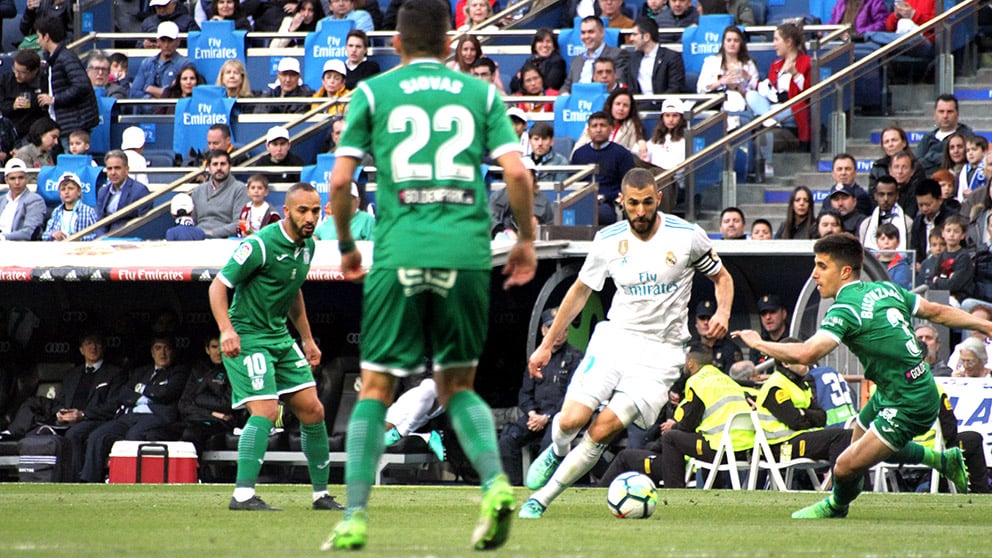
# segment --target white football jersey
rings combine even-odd
[[[690,298],[694,270],[712,276],[719,272],[723,265],[712,249],[710,240],[701,228],[680,218],[658,212],[659,228],[653,237],[645,243],[633,233],[627,220],[620,221],[599,231],[596,235],[579,275],[581,281],[596,292],[601,290],[607,277],[612,278],[617,288],[607,317],[614,325],[673,344],[682,344],[690,338],[687,323],[687,306]]]

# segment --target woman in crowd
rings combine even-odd
[[[57,122],[47,117],[42,117],[32,123],[26,137],[29,142],[14,151],[13,157],[21,159],[30,168],[39,168],[43,166],[50,166],[54,164],[54,155],[53,151],[59,143],[60,131]]]
[[[380,73],[380,67],[377,62],[368,60],[367,55],[370,44],[368,36],[364,31],[353,29],[348,34],[346,40],[346,57],[345,64],[347,71],[345,82],[346,89],[353,90],[361,80],[371,77]]]
[[[716,92],[726,92],[727,97],[723,107],[737,122],[728,122],[728,129],[737,128],[741,123],[741,117],[748,107],[745,98],[749,91],[756,91],[758,83],[758,68],[748,52],[746,39],[740,29],[733,24],[724,29],[722,43],[719,51],[705,59],[697,82],[697,92],[702,94]],[[744,123],[750,120],[753,115],[748,114]]]
[[[829,22],[831,25],[840,24],[852,25],[855,37],[861,37],[867,32],[884,30],[889,11],[883,0],[837,0],[833,8]]]
[[[488,0],[469,0],[465,3],[464,12],[465,18],[463,24],[458,27],[459,32],[471,29],[478,29],[481,23],[489,18],[494,14],[492,6]],[[496,28],[491,25],[490,28]]]
[[[522,77],[523,89],[513,95],[518,96],[551,96],[558,95],[558,91],[554,89],[546,88],[544,78],[539,67],[531,62],[527,62],[520,70]],[[519,102],[516,106],[527,113],[554,112],[554,102]]]
[[[454,11],[455,15],[453,25],[455,29],[459,29],[466,25],[469,20],[468,9],[471,0],[458,0],[455,4]],[[494,0],[490,2],[487,2],[489,5],[488,11],[494,14],[497,9],[496,1]]]
[[[951,375],[955,377],[983,378],[989,375],[989,370],[987,366],[987,348],[985,344],[982,340],[976,337],[968,337],[956,346],[955,352],[959,355],[956,368]]]
[[[454,50],[454,59],[446,64],[449,68],[466,73],[471,73],[472,64],[482,56],[482,47],[480,41],[475,37],[471,35],[466,35],[461,37]]]
[[[960,131],[956,131],[947,137],[944,142],[943,161],[940,168],[950,171],[957,181],[962,169],[967,164],[966,155],[966,142],[968,134]]]
[[[244,65],[239,59],[230,59],[221,66],[216,79],[215,84],[225,87],[228,98],[233,98],[237,99],[250,98],[255,96],[251,88],[249,79]],[[253,105],[244,105],[237,108],[243,113],[249,113],[253,112]]]
[[[814,237],[814,233],[817,229],[814,223],[813,210],[813,198],[811,190],[807,187],[802,185],[794,188],[790,196],[786,216],[776,235],[777,239],[809,239]]]
[[[531,46],[531,56],[516,74],[510,82],[510,91],[515,93],[523,89],[522,78],[522,69],[529,64],[536,65],[544,78],[545,87],[556,90],[560,89],[566,77],[566,64],[559,51],[557,42],[553,31],[547,27],[536,30]]]
[[[770,66],[767,79],[759,84],[757,90],[746,92],[747,105],[757,117],[767,114],[777,105],[788,102],[811,85],[811,59],[805,52],[802,28],[794,23],[786,23],[777,27],[773,37],[773,47],[778,58]],[[800,144],[808,148],[811,135],[810,113],[808,101],[792,107],[791,111],[781,112],[772,119],[766,120],[766,125],[796,126]],[[766,175],[772,168],[770,162],[772,157],[774,134],[766,133],[763,138],[761,149],[766,165]]]
[[[239,0],[213,0],[210,9],[209,20],[229,20],[234,21],[236,30],[252,31],[252,26],[250,21],[244,11]]]
[[[674,99],[666,99],[662,106],[662,117],[656,126],[652,137],[647,144],[647,156],[646,161],[665,170],[671,170],[685,160],[686,152],[685,135],[687,124],[683,114],[682,102]],[[680,182],[680,176],[675,179]]]
[[[163,90],[162,98],[168,98],[177,99],[191,97],[194,86],[207,84],[204,76],[198,71],[193,63],[187,63],[179,72],[174,82]],[[156,114],[174,114],[175,109],[174,105],[159,106],[156,110]]]
[[[278,30],[280,33],[295,32],[312,32],[316,30],[317,21],[325,17],[325,13],[319,0],[300,0],[292,14],[284,18]],[[271,41],[269,47],[274,48],[281,48],[295,46],[303,46],[305,38],[293,39],[276,38]]]
[[[883,129],[881,133],[881,148],[883,153],[882,157],[874,161],[869,172],[869,192],[873,193],[877,182],[878,178],[889,174],[889,168],[891,161],[893,155],[902,151],[912,152],[909,148],[907,133],[901,127],[895,126],[890,126]]]
[[[647,147],[644,135],[644,129],[634,102],[633,95],[628,89],[617,89],[612,92],[604,103],[603,110],[610,118],[610,122],[612,129],[609,140],[628,149],[637,157],[644,159],[648,156]],[[575,144],[574,150],[591,141],[587,131],[584,131]]]
[[[838,211],[834,209],[828,209],[821,212],[817,219],[817,228],[815,238],[822,238],[829,235],[843,232],[842,217]]]

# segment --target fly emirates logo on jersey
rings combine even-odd
[[[640,297],[667,295],[677,290],[678,286],[677,282],[658,282],[658,274],[647,272],[640,272],[637,276],[637,283],[635,284],[622,286],[623,293],[629,296],[642,296]]]

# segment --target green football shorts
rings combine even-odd
[[[488,270],[461,270],[420,268],[378,269],[373,267],[365,280],[361,346],[362,368],[401,377],[424,372],[426,355],[433,355],[434,370],[477,365],[486,339],[488,321],[490,274]]]
[[[314,377],[304,354],[289,333],[282,337],[241,335],[241,353],[235,358],[222,357],[232,386],[232,408],[242,408],[246,402],[257,400],[276,399],[281,395],[298,391],[310,386],[315,386]]]
[[[904,389],[900,398],[901,402],[898,406],[885,401],[877,391],[870,397],[858,415],[858,422],[863,427],[872,428],[882,441],[894,451],[898,451],[917,436],[927,432],[933,427],[939,412],[940,395],[932,379],[928,385],[922,383],[909,389]]]

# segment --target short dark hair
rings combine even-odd
[[[764,225],[768,227],[774,234],[774,230],[771,224],[767,219],[761,218],[757,218],[752,222],[751,229],[753,232],[754,227],[758,225]]]
[[[608,122],[610,119],[606,112],[602,111],[595,111],[588,116],[587,120],[587,124],[594,120],[604,120]]]
[[[968,218],[964,216],[959,214],[955,214],[947,217],[944,221],[942,226],[942,230],[949,225],[955,225],[959,227],[963,232],[967,232],[970,224]]]
[[[531,128],[529,132],[529,137],[550,138],[554,138],[554,129],[552,125],[546,122],[536,122]]]
[[[43,16],[35,21],[34,29],[39,35],[48,35],[50,40],[60,45],[66,38],[66,30],[62,21],[54,17],[48,16]]]
[[[652,42],[659,43],[659,27],[655,19],[645,16],[641,16],[636,19],[633,26],[642,33],[648,34]]]
[[[226,138],[230,138],[232,133],[229,125],[224,123],[218,123],[211,125],[208,129],[208,131],[212,130],[216,130],[221,131],[223,136]]]
[[[890,159],[890,166],[897,159],[907,158],[910,159],[911,163],[915,160],[912,152],[908,148],[897,152],[892,155]]]
[[[862,269],[864,253],[862,245],[856,237],[846,231],[826,236],[816,241],[813,248],[815,254],[826,255],[842,266],[850,266],[855,277],[859,277]]]
[[[129,59],[125,54],[117,52],[112,54],[108,57],[111,64],[117,64],[125,67],[126,68],[129,64]]]
[[[600,58],[595,59],[593,66],[594,70],[596,65],[605,64],[609,64],[616,72],[616,64],[614,60],[610,58],[603,56],[598,57]]]
[[[205,156],[205,164],[209,166],[213,159],[220,157],[225,157],[230,163],[231,159],[230,154],[226,151],[218,149],[207,152]]]
[[[622,179],[621,188],[625,190],[628,187],[633,187],[639,189],[650,187],[656,187],[654,175],[649,171],[645,169],[635,167],[627,172]]]
[[[890,184],[898,186],[898,184],[895,178],[888,174],[885,174],[877,178],[876,184],[884,183],[886,184]]]
[[[351,29],[346,36],[346,41],[352,37],[356,37],[363,41],[366,48],[370,47],[370,41],[368,35],[363,30],[359,29]]]
[[[396,28],[401,38],[403,51],[408,56],[429,56],[439,58],[444,55],[447,43],[446,32],[451,28],[450,21],[450,10],[448,6],[438,0],[405,0],[399,9]]]
[[[954,103],[955,110],[959,110],[959,104],[958,100],[955,95],[951,94],[941,94],[936,98],[935,103],[935,109],[939,102],[950,102]]]
[[[601,29],[605,29],[605,26],[602,20],[598,16],[590,15],[583,18],[580,23],[593,22],[595,23],[597,27]]]
[[[298,191],[311,192],[317,192],[316,188],[312,184],[304,182],[298,182],[289,187],[286,193],[286,197],[288,197],[293,193]]]
[[[69,133],[69,138],[77,138],[86,143],[90,143],[91,139],[91,136],[88,130],[82,129],[78,129]]]
[[[922,180],[916,185],[915,194],[918,197],[929,195],[938,200],[942,198],[941,186],[938,182],[929,178],[927,178]]]
[[[737,207],[732,206],[723,209],[720,214],[721,221],[725,213],[731,213],[731,212],[739,214],[742,220],[746,222],[746,218],[744,213],[741,209]]]
[[[691,359],[695,360],[700,364],[712,364],[713,360],[713,352],[711,348],[701,343],[692,343],[688,345],[686,352],[686,359]]]
[[[706,15],[721,14],[727,14],[728,12],[726,2],[723,0],[697,0],[702,14]]]
[[[129,167],[127,155],[123,150],[117,149],[113,149],[104,154],[104,164],[106,164],[106,161],[111,158],[116,158],[121,159],[124,166]]]
[[[488,57],[482,56],[477,59],[471,66],[471,68],[474,68],[482,66],[486,66],[494,75],[496,71],[496,64],[492,59]]]
[[[95,62],[105,61],[109,64],[109,60],[107,56],[103,51],[98,49],[94,49],[87,53],[85,57],[85,65],[87,69]]]
[[[39,69],[41,59],[37,51],[33,49],[21,49],[14,54],[13,61],[15,63],[25,67],[29,71],[33,71]]]
[[[883,223],[877,226],[876,233],[876,238],[884,236],[890,238],[894,238],[899,241],[901,235],[898,228],[894,225],[890,223]]]
[[[27,135],[27,140],[36,146],[41,146],[41,137],[52,130],[59,129],[58,124],[46,115],[35,120],[30,126]]]
[[[856,161],[855,157],[850,154],[845,152],[846,153],[840,153],[834,156],[832,160],[832,166],[839,160],[843,160],[845,159],[850,160],[856,167]]]

